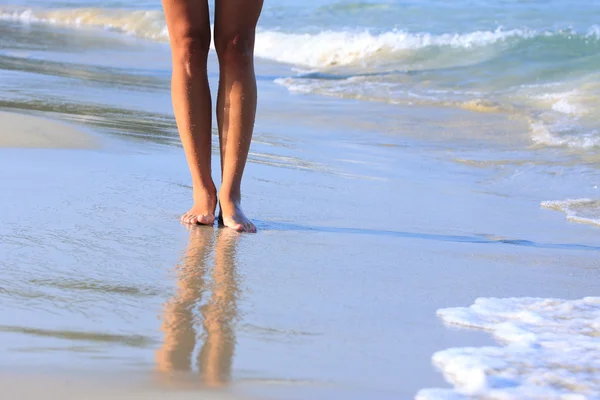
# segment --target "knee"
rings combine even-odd
[[[220,62],[231,65],[240,66],[251,64],[253,59],[255,35],[254,29],[246,31],[239,31],[228,34],[218,34],[215,38],[215,48]]]
[[[174,64],[184,67],[188,74],[191,75],[200,70],[206,70],[207,59],[210,48],[210,30],[199,30],[184,29],[174,33],[171,38],[171,44]]]

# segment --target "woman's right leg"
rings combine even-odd
[[[212,106],[207,74],[207,61],[211,35],[208,0],[162,0],[169,33],[173,66],[171,90],[173,107],[178,129],[191,173],[193,186],[193,206],[182,218],[182,222],[196,224],[213,224],[216,205],[216,190],[211,174],[211,156],[212,152],[211,133]]]

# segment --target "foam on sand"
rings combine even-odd
[[[4,112],[0,111],[0,148],[92,148],[97,147],[97,142],[90,135],[67,124],[44,118],[30,115]]]
[[[562,201],[546,201],[541,203],[541,207],[563,212],[566,214],[568,220],[574,222],[591,224],[600,226],[600,201],[585,198],[583,199],[569,199]]]
[[[420,391],[416,396],[417,400],[482,398],[489,399],[600,399],[600,297],[589,297],[578,300],[570,300],[534,298],[479,298],[471,307],[440,309],[437,313],[445,323],[490,331],[504,347],[454,348],[441,351],[433,355],[433,362],[443,373],[446,380],[453,385],[454,389],[428,389]]]

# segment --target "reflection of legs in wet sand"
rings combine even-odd
[[[191,369],[191,356],[196,344],[196,334],[194,328],[194,310],[197,306],[206,288],[206,284],[203,277],[206,269],[206,265],[214,244],[213,229],[203,229],[199,227],[190,230],[190,241],[185,255],[181,263],[176,267],[177,279],[177,290],[175,295],[166,305],[164,309],[162,330],[164,331],[164,344],[158,351],[156,355],[157,368],[161,371],[186,371]]]
[[[191,359],[196,343],[196,333],[194,329],[195,310],[203,294],[209,288],[203,276],[206,271],[206,266],[212,250],[214,229],[192,227],[190,234],[190,242],[184,259],[178,270],[177,294],[165,306],[163,320],[164,344],[157,352],[156,357],[157,369],[162,372],[191,371]],[[217,231],[213,277],[213,294],[207,304],[200,309],[204,320],[204,342],[198,356],[198,365],[203,381],[207,386],[216,387],[226,385],[230,378],[235,344],[233,325],[236,314],[237,288],[235,274],[235,252],[237,233],[229,230]]]
[[[209,302],[202,310],[204,318],[204,329],[206,333],[206,338],[198,357],[198,364],[204,383],[212,387],[225,385],[231,378],[231,367],[234,353],[235,337],[233,325],[236,314],[237,285],[235,274],[235,252],[237,233],[226,230],[220,230],[217,236],[215,255],[215,265],[213,275],[214,285],[212,297]]]

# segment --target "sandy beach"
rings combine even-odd
[[[244,208],[259,228],[256,235],[236,234],[218,227],[185,227],[178,220],[191,204],[190,178],[172,114],[169,91],[170,59],[159,5],[141,2],[123,10],[85,0],[72,9],[42,0],[33,5],[0,6],[0,397],[4,399],[271,399],[292,400],[561,398],[569,393],[593,399],[600,395],[597,335],[599,276],[598,153],[592,115],[596,86],[592,75],[554,83],[553,65],[539,72],[541,56],[514,73],[502,74],[512,60],[527,55],[576,48],[584,57],[577,67],[587,72],[597,40],[586,15],[578,19],[567,45],[561,31],[548,33],[543,22],[565,24],[549,7],[513,10],[519,23],[528,21],[528,12],[545,13],[529,31],[494,30],[473,6],[435,17],[436,24],[395,30],[397,20],[431,12],[427,2],[407,13],[391,4],[305,4],[267,5],[257,41],[257,78],[260,98],[255,131],[244,180]],[[341,30],[364,20],[387,24],[383,33]],[[214,53],[210,53],[208,74],[213,94],[219,77]],[[477,26],[459,26],[452,16],[473,13]],[[217,129],[213,130],[213,172],[219,170]]]

